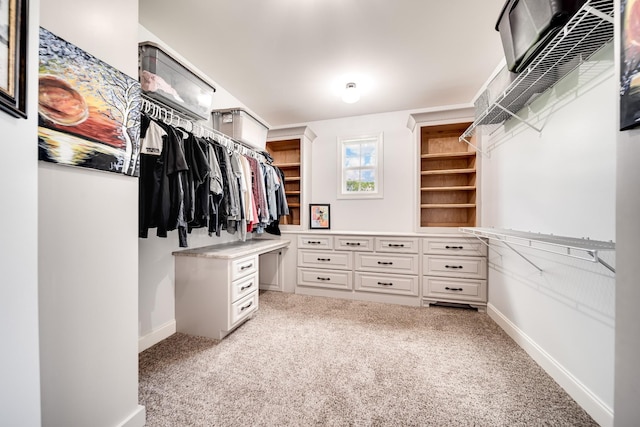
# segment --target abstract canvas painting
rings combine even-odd
[[[640,124],[640,1],[634,0],[621,0],[621,20],[620,83],[620,130],[632,129]]]
[[[39,159],[60,164],[90,168],[138,177],[139,152],[140,110],[141,99],[139,82],[43,28],[40,28],[39,65],[39,96],[38,101],[39,123],[38,131]]]

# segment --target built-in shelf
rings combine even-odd
[[[437,192],[458,191],[475,191],[477,187],[473,186],[451,186],[449,187],[425,187],[421,188],[422,193],[423,192]]]
[[[476,119],[459,138],[471,145],[470,138],[477,126],[491,124],[500,124],[513,117],[540,132],[540,130],[516,114],[533,99],[550,88],[608,43],[612,41],[614,36],[614,0],[587,0],[583,6],[555,36],[526,69],[519,73],[507,88],[488,105],[485,110],[476,115]]]
[[[462,227],[458,229],[465,233],[471,234],[477,237],[501,242],[506,246],[517,253],[541,272],[543,271],[521,253],[514,249],[511,245],[517,245],[569,257],[600,263],[615,274],[615,269],[600,258],[599,251],[615,251],[615,243],[584,238],[577,238],[530,232],[519,231],[507,229],[486,228],[478,227]]]
[[[278,163],[273,165],[276,166],[281,169],[291,169],[300,168],[301,165],[300,162],[296,162],[298,163]]]
[[[300,181],[301,179],[301,177],[297,176],[293,177],[289,177],[285,176],[285,182],[293,182]]]
[[[459,204],[448,203],[446,204],[421,204],[421,208],[426,209],[455,209],[470,208],[474,208],[477,206],[474,204],[467,204],[469,203],[461,204],[463,203]]]
[[[421,175],[438,175],[459,174],[467,174],[474,173],[477,171],[474,169],[444,169],[442,170],[431,170],[423,171],[422,170]]]
[[[476,157],[476,152],[458,152],[456,153],[444,153],[426,154],[422,154],[421,157],[423,159],[444,159],[467,158]]]

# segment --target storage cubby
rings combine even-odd
[[[285,192],[290,213],[289,215],[281,218],[280,223],[284,225],[300,225],[301,193],[301,139],[286,139],[288,140],[270,141],[266,142],[266,148],[273,159],[273,165],[281,169],[285,177]]]
[[[425,126],[420,128],[420,227],[451,227],[474,226],[476,222],[476,153],[472,146],[458,139],[471,123],[458,123],[445,125]]]

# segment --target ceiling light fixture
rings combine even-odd
[[[350,82],[346,84],[346,87],[342,96],[342,98],[343,102],[351,104],[357,102],[360,98],[360,94],[354,82]]]

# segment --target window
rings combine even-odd
[[[382,189],[382,162],[383,164],[382,134],[349,138],[338,138],[338,144],[340,164],[339,171],[340,175],[338,180],[339,184],[338,198],[382,198],[383,194]]]

